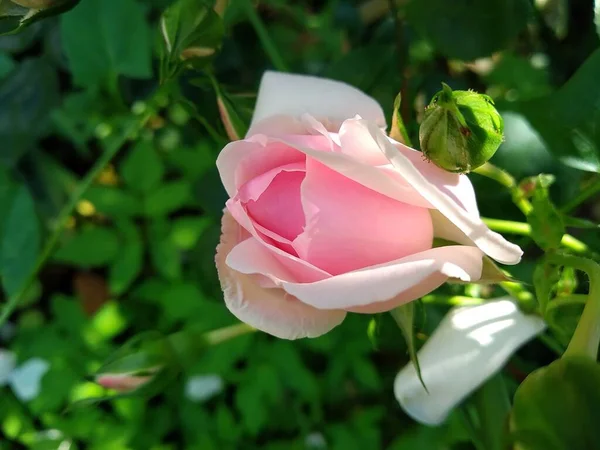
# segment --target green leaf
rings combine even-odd
[[[505,443],[505,429],[511,406],[510,398],[502,376],[499,372],[486,381],[473,395],[470,400],[476,409],[480,425],[479,429],[481,438],[486,450],[503,450],[506,448]]]
[[[422,378],[421,372],[418,360],[417,352],[414,333],[415,302],[409,302],[390,311],[391,314],[401,331],[405,339],[409,353],[410,358],[415,367],[416,372],[423,387],[427,392],[427,388]]]
[[[167,238],[170,233],[170,229],[166,221],[158,220],[151,224],[149,230],[150,234],[149,241],[151,259],[154,267],[159,274],[170,280],[177,280],[181,278],[182,270],[181,252],[178,247]]]
[[[533,230],[531,235],[536,244],[545,250],[558,249],[566,230],[561,215],[550,200],[548,189],[554,178],[546,175],[539,175],[524,182],[532,192],[532,198],[531,203],[533,208],[527,216],[527,220]]]
[[[406,7],[407,21],[432,42],[439,51],[448,57],[466,60],[471,60],[488,55],[509,45],[525,27],[531,14],[531,6],[529,0],[457,0],[450,2],[446,0],[411,0]]]
[[[99,213],[104,214],[108,216],[120,218],[133,216],[141,213],[141,206],[139,200],[132,194],[116,187],[100,185],[92,185],[86,192],[83,198],[91,203]]]
[[[31,149],[36,140],[46,133],[48,126],[48,113],[58,102],[58,83],[55,70],[46,60],[41,58],[25,60],[0,83],[0,141],[2,145],[2,152],[0,152],[0,163],[12,165],[27,151]]]
[[[188,182],[182,180],[162,184],[158,188],[147,195],[144,200],[144,209],[145,215],[152,217],[157,217],[167,215],[186,205],[190,198],[190,194],[191,190]]]
[[[600,441],[600,429],[597,425],[597,419],[600,415],[600,365],[591,359],[580,357],[564,357],[559,360],[530,374],[520,386],[515,394],[510,427],[514,440],[528,450],[583,450],[598,448]]]
[[[4,223],[2,239],[0,272],[5,292],[10,296],[15,294],[22,288],[25,281],[31,274],[35,267],[41,241],[41,233],[34,202],[26,186],[22,184],[16,192]]]
[[[210,226],[211,222],[209,218],[205,217],[184,217],[176,219],[172,223],[172,227],[170,237],[171,242],[180,249],[185,250],[189,250],[193,248],[204,231]]]
[[[0,52],[0,80],[6,76],[15,68],[15,64],[12,58],[8,54],[1,51]]]
[[[119,254],[114,261],[110,268],[108,281],[110,292],[116,295],[121,295],[127,290],[137,277],[141,271],[143,264],[144,249],[142,239],[139,231],[134,223],[128,220],[118,220],[116,225],[121,235],[121,239],[124,244],[121,249]]]
[[[116,233],[111,229],[99,227],[89,227],[77,232],[65,241],[63,245],[57,250],[54,256],[54,260],[64,263],[85,267],[94,267],[107,265],[114,261],[120,249],[119,240]]]
[[[151,52],[150,29],[144,16],[144,12],[140,4],[134,0],[86,0],[62,17],[61,30],[64,48],[75,84],[84,87],[97,86],[120,75],[136,78],[148,78],[151,74]]]
[[[147,192],[158,186],[163,177],[165,169],[162,160],[158,154],[151,141],[144,140],[140,140],[130,151],[126,158],[121,165],[121,173],[125,181],[131,189],[142,193]]]
[[[200,0],[178,0],[164,11],[161,21],[161,30],[163,35],[164,45],[169,60],[165,63],[176,66],[171,68],[167,67],[163,68],[164,71],[178,70],[180,60],[184,60],[186,64],[199,68],[207,64],[215,53],[220,47],[224,32],[224,28],[221,18],[214,10],[210,3]]]
[[[596,50],[567,82],[556,93],[540,99],[522,103],[519,108],[529,121],[539,133],[547,145],[548,149],[565,164],[577,169],[594,172],[600,172],[600,129],[597,125],[600,120],[600,92],[597,88],[597,75],[600,71],[600,50]]]

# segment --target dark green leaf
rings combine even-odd
[[[567,165],[584,171],[600,172],[600,129],[597,125],[600,119],[600,91],[597,87],[597,75],[600,71],[600,50],[596,50],[565,85],[561,87],[559,91],[541,99],[523,103],[520,107],[523,113],[540,134],[551,152]]]
[[[55,70],[43,59],[30,59],[22,62],[0,85],[0,141],[2,148],[0,155],[0,162],[11,165],[15,163],[26,151],[30,149],[37,139],[46,133],[48,122],[48,112],[58,103],[58,83]]]
[[[41,240],[39,224],[33,200],[26,186],[22,185],[17,189],[7,216],[4,219],[4,223],[2,239],[0,272],[5,292],[10,296],[22,289],[25,281],[31,274],[36,264]]]
[[[119,244],[119,240],[115,232],[111,229],[98,227],[89,227],[77,232],[65,241],[63,245],[55,252],[54,259],[57,261],[84,267],[93,267],[106,265],[112,262],[118,254],[120,248]]]
[[[485,446],[486,450],[503,450],[506,448],[505,443],[505,433],[511,406],[510,397],[501,373],[497,373],[483,384],[471,397],[470,402],[474,405],[479,419],[481,439]]]
[[[184,206],[190,200],[190,186],[187,182],[182,180],[162,184],[158,188],[147,195],[144,200],[144,211],[147,216],[156,217],[167,215]]]
[[[444,0],[411,0],[406,9],[408,21],[433,43],[440,52],[449,57],[465,60],[470,60],[490,55],[495,51],[507,46],[512,42],[526,25],[531,13],[531,3],[527,0],[456,0],[451,2]]]
[[[150,249],[150,254],[153,265],[157,272],[166,278],[172,280],[176,280],[181,278],[182,268],[181,253],[178,247],[167,238],[170,233],[170,229],[167,223],[161,220],[151,223],[150,230],[150,239],[149,243]]]
[[[121,236],[122,246],[119,254],[114,261],[110,268],[108,281],[110,292],[116,295],[121,295],[127,290],[139,274],[142,268],[144,251],[142,239],[140,234],[136,226],[133,222],[126,220],[119,220],[116,224]]]
[[[14,69],[15,65],[15,64],[12,58],[6,53],[0,51],[0,80],[6,76]]]
[[[582,357],[564,357],[548,366],[537,370],[527,377],[516,392],[511,418],[511,431],[514,435],[514,440],[522,444],[528,450],[584,450],[600,448],[600,429],[597,425],[597,418],[600,414],[600,366],[593,360]]]
[[[140,192],[147,192],[158,186],[164,174],[164,165],[153,144],[151,141],[140,140],[130,151],[126,158],[121,165],[121,173],[125,181],[131,189]]]
[[[86,192],[84,199],[89,200],[99,213],[114,217],[129,217],[141,213],[142,208],[138,199],[130,193],[116,187],[100,185],[93,185]]]
[[[96,86],[122,75],[135,78],[148,78],[151,74],[151,56],[150,29],[145,19],[143,10],[139,3],[134,0],[86,0],[62,17],[62,37],[70,67],[76,84],[82,86]]]

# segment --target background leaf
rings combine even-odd
[[[41,239],[41,232],[33,200],[26,186],[22,185],[17,188],[10,207],[7,211],[7,215],[4,219],[0,271],[3,286],[5,291],[9,296],[14,294],[24,287],[25,280],[31,275],[37,260]]]
[[[86,0],[62,17],[62,38],[75,84],[82,86],[94,86],[123,75],[138,78],[148,78],[151,74],[150,30],[145,20],[142,7],[134,0]]]

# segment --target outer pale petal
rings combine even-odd
[[[451,246],[435,248],[388,263],[346,273],[310,283],[297,283],[289,280],[289,275],[282,271],[278,273],[273,270],[276,266],[271,253],[258,242],[247,241],[243,244],[248,246],[244,252],[233,252],[227,262],[233,269],[246,274],[265,274],[277,285],[306,304],[320,309],[335,310],[341,309],[369,313],[389,310],[396,306],[416,299],[432,291],[450,278],[456,278],[466,282],[476,280],[481,276],[483,254],[478,248],[466,246]]]
[[[499,234],[491,231],[481,220],[479,216],[468,212],[462,207],[457,202],[424,176],[404,153],[398,150],[378,128],[366,122],[362,122],[387,157],[401,174],[423,197],[456,226],[485,253],[499,262],[507,264],[515,264],[519,262],[523,252],[519,247],[507,241]]]
[[[305,114],[310,114],[325,125],[331,131],[337,131],[344,120],[351,118],[358,114],[365,119],[373,121],[378,127],[385,127],[385,119],[381,106],[373,99],[354,87],[342,82],[310,76],[266,71],[262,78],[255,109],[250,129],[249,135],[253,134],[253,127],[258,125],[262,120],[275,116],[285,115],[295,117],[299,117]]]
[[[339,310],[320,310],[307,305],[301,302],[281,289],[261,287],[253,276],[243,274],[229,267],[226,262],[226,258],[233,248],[245,239],[254,240],[237,223],[230,214],[225,213],[223,218],[221,242],[217,248],[216,265],[224,295],[226,306],[240,320],[258,329],[283,339],[295,339],[305,337],[314,337],[322,335],[341,323],[347,313]],[[258,244],[259,248],[265,248]]]
[[[432,336],[418,353],[418,358],[422,375],[427,391],[422,386],[412,363],[403,368],[396,378],[394,386],[394,393],[404,410],[417,421],[429,425],[437,425],[443,422],[452,409],[487,379],[497,372],[518,348],[545,328],[544,321],[540,317],[523,315],[509,298],[501,298],[482,305],[454,308],[442,321]]]

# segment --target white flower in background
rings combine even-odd
[[[213,374],[207,375],[199,375],[188,378],[185,389],[186,396],[189,400],[197,402],[203,402],[208,400],[221,392],[224,386],[222,378],[219,375]]]
[[[403,368],[397,376],[394,385],[395,396],[406,413],[417,421],[429,425],[437,425],[443,422],[454,407],[500,369],[517,349],[545,328],[545,324],[541,318],[523,314],[510,298],[502,298],[479,305],[453,308],[443,320],[430,338],[417,354],[426,391],[419,380],[415,367],[412,363]]]
[[[4,350],[0,350],[0,386],[10,385],[16,397],[22,401],[29,401],[34,399],[39,395],[41,388],[41,380],[50,368],[50,364],[47,361],[40,358],[31,358],[18,367],[16,367],[16,355],[12,352]]]

